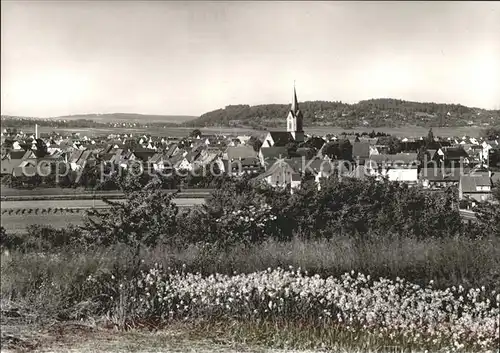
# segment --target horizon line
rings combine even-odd
[[[168,113],[124,112],[117,111],[113,112],[94,112],[82,113],[84,112],[47,116],[34,116],[18,114],[9,114],[1,112],[0,115],[3,117],[30,118],[39,119],[55,119],[83,115],[102,115],[125,114],[129,114],[149,116],[153,116],[192,117],[197,118],[207,113],[222,109],[224,109],[229,106],[246,105],[252,107],[266,105],[291,105],[291,103],[266,103],[252,104],[239,103],[237,104],[228,104],[223,107],[207,111],[200,114],[182,114]],[[299,103],[320,102],[331,102],[333,103],[338,102],[342,104],[355,105],[365,101],[376,100],[399,100],[405,102],[424,104],[451,105],[457,105],[472,109],[477,109],[487,111],[500,111],[500,104],[492,108],[487,108],[475,106],[469,106],[459,103],[440,102],[430,101],[418,101],[399,98],[381,97],[375,98],[362,99],[353,103],[340,100],[308,100],[302,101],[299,99]]]

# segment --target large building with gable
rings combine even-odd
[[[275,147],[284,146],[291,142],[304,142],[303,119],[303,115],[299,107],[296,91],[294,85],[292,104],[286,120],[287,120],[287,131],[269,131],[263,143],[262,147]]]

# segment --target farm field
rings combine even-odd
[[[48,133],[55,132],[63,134],[79,133],[85,136],[100,136],[112,134],[122,134],[124,133],[137,135],[144,134],[149,134],[153,136],[187,137],[194,128],[180,127],[167,127],[162,129],[157,127],[145,128],[62,128],[56,128],[43,126],[38,128],[40,133]],[[254,130],[250,128],[236,128],[222,127],[220,128],[215,127],[211,128],[199,128],[203,134],[245,134],[264,135],[265,131]],[[34,133],[34,126],[28,126],[21,130],[26,132],[30,132]]]
[[[423,127],[411,127],[389,128],[355,128],[351,130],[347,130],[340,128],[332,127],[326,126],[328,127],[308,127],[304,128],[305,132],[311,134],[327,134],[325,133],[339,134],[343,132],[366,132],[368,133],[372,131],[389,133],[389,134],[400,137],[416,137],[427,136],[429,128]],[[447,137],[468,135],[469,136],[478,136],[483,129],[482,127],[472,126],[474,127],[451,127],[447,128],[433,127],[432,129],[435,136]]]
[[[110,191],[102,190],[96,191],[88,190],[81,188],[46,188],[24,189],[18,189],[7,187],[6,188],[3,184],[0,189],[0,193],[2,197],[19,196],[59,196],[66,195],[70,196],[77,195],[90,195],[95,194],[101,195],[116,194],[120,192],[112,190]],[[190,194],[204,194],[208,193],[212,191],[212,189],[183,189],[181,193]],[[178,191],[176,190],[165,190],[168,191]]]
[[[71,224],[76,225],[81,225],[83,219],[82,217],[84,212],[49,214],[26,214],[22,215],[8,214],[3,214],[1,217],[1,225],[5,228],[7,232],[16,233],[24,233],[28,226],[34,225],[47,226],[51,226],[55,228],[63,228]]]
[[[1,201],[1,209],[16,209],[57,208],[89,208],[94,207],[98,208],[107,207],[106,203],[99,199],[94,200],[51,200],[35,201],[31,200],[21,201]],[[180,207],[189,206],[200,205],[204,203],[204,198],[179,198],[172,201]],[[120,202],[125,201],[124,199],[114,200]]]
[[[51,200],[35,201],[31,200],[27,201],[1,201],[1,208],[2,212],[1,219],[1,225],[9,232],[21,233],[25,232],[27,227],[31,225],[45,225],[57,228],[62,228],[68,226],[69,224],[78,225],[82,223],[83,210],[95,207],[100,209],[108,206],[101,200]],[[174,202],[180,207],[191,207],[203,204],[204,198],[186,198],[184,199],[174,199]],[[73,210],[73,212],[43,213],[15,213],[16,211],[30,209],[38,209],[42,210],[50,208],[54,209],[65,208]],[[14,210],[11,214],[6,210]]]
[[[149,128],[72,128],[65,129],[63,128],[39,127],[40,132],[47,133],[55,131],[63,134],[74,133],[78,133],[88,136],[102,136],[102,135],[130,133],[135,134],[150,134],[154,136],[162,136],[183,137],[187,136],[194,128],[183,127]],[[313,126],[303,128],[307,134],[323,135],[329,133],[333,134],[363,132],[383,132],[402,137],[418,137],[427,135],[429,128],[423,127],[378,128],[360,127],[347,130],[339,127],[327,126]],[[204,134],[248,134],[257,136],[261,138],[265,136],[267,130],[257,130],[250,128],[214,127],[202,128],[201,126],[200,131]],[[471,127],[449,127],[443,128],[437,127],[433,127],[434,135],[446,137],[467,135],[472,136],[478,136],[483,127],[473,126]],[[22,130],[28,132],[34,132],[34,126],[27,126]],[[284,130],[285,126],[281,128],[271,128],[268,130]]]

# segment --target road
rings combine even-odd
[[[33,209],[62,208],[83,209],[95,207],[97,208],[108,207],[106,203],[100,199],[81,199],[77,200],[34,200],[12,201],[2,201],[0,209]],[[172,201],[180,207],[190,207],[203,204],[206,200],[203,198],[179,198]],[[126,201],[123,199],[112,200],[115,202]]]
[[[48,196],[58,197],[67,196],[71,196],[77,198],[83,195],[90,196],[94,194],[99,195],[104,195],[108,196],[113,195],[124,195],[119,191],[113,190],[109,191],[103,190],[92,191],[81,188],[45,188],[23,189],[16,189],[7,187],[3,185],[0,188],[0,193],[2,197],[25,197]],[[208,194],[214,190],[212,189],[182,189],[181,194]],[[175,192],[175,189],[166,189],[165,192]]]

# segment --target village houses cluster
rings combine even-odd
[[[500,177],[500,140],[486,140],[467,136],[451,138],[444,138],[423,136],[419,138],[400,138],[366,134],[310,136],[305,134],[303,128],[303,118],[294,87],[292,103],[286,121],[287,131],[269,131],[263,140],[248,135],[230,136],[220,134],[206,135],[197,130],[185,137],[163,137],[126,133],[97,137],[80,136],[77,132],[63,137],[57,133],[26,133],[12,129],[3,129],[1,136],[1,175],[16,177],[29,174],[26,170],[34,170],[42,160],[49,174],[53,169],[50,165],[62,162],[75,172],[102,163],[119,168],[127,168],[132,164],[140,164],[152,172],[180,171],[191,171],[216,166],[218,172],[234,175],[249,174],[260,180],[275,186],[289,185],[293,188],[299,185],[306,171],[310,172],[317,181],[323,177],[335,176],[361,178],[373,176],[438,190],[453,185],[458,186],[460,198],[483,201],[490,198],[492,186]]]

